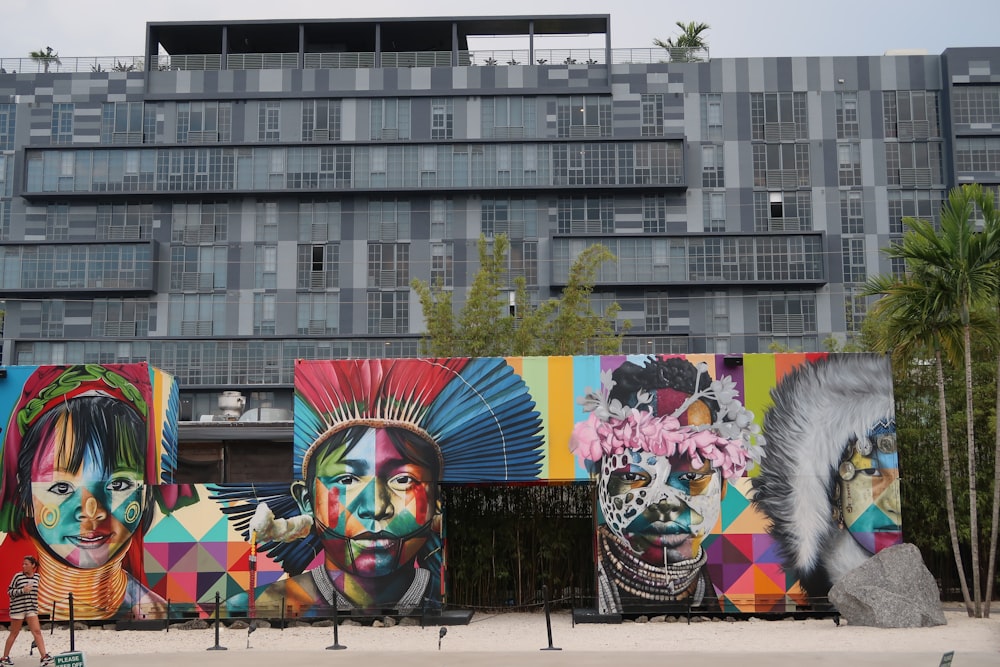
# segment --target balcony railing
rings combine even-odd
[[[606,65],[606,49],[535,49],[531,58],[526,50],[478,50],[458,52],[457,66],[592,65]],[[146,61],[140,56],[101,56],[84,58],[62,57],[52,59],[0,58],[0,73],[31,73],[120,72],[143,71]],[[611,64],[639,64],[706,61],[710,57],[707,49],[626,48],[611,50]],[[300,67],[299,53],[271,53],[227,54],[225,65],[230,70],[294,69]],[[340,69],[375,68],[376,52],[304,53],[304,69]],[[452,67],[452,51],[381,52],[381,66],[385,68]],[[158,56],[155,68],[159,70],[223,70],[222,54],[180,54]]]
[[[144,67],[144,58],[137,56],[100,56],[96,57],[66,57],[34,59],[30,58],[0,58],[0,73],[39,73],[110,72],[115,71],[119,72],[142,71]]]

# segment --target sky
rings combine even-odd
[[[449,17],[454,16],[541,14],[610,14],[612,48],[649,48],[656,37],[664,39],[677,34],[676,21],[709,23],[710,29],[705,35],[712,57],[879,55],[894,49],[922,49],[937,55],[947,47],[1000,46],[1000,0],[757,0],[718,0],[711,2],[692,0],[506,0],[494,3],[447,0],[367,0],[363,2],[299,0],[169,0],[160,3],[129,0],[3,0],[0,15],[0,58],[26,57],[30,51],[50,46],[63,57],[140,56],[144,49],[146,21],[369,18],[415,16]],[[540,48],[564,48],[593,45],[561,42],[535,45]],[[512,48],[516,46],[499,44],[492,48]]]

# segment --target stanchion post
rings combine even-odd
[[[560,650],[562,649],[553,646],[551,622],[549,604],[547,585],[543,584],[542,589],[543,593],[544,609],[547,630],[548,642],[548,646],[539,650]]]
[[[335,598],[333,605],[333,612],[334,644],[327,647],[327,650],[343,650],[347,648],[346,646],[339,643],[339,632],[338,634],[339,621],[338,602]]]
[[[50,636],[54,634],[54,630],[56,617],[56,606],[55,601],[53,601],[51,614],[50,619]]]
[[[166,601],[165,631],[169,632],[170,623],[171,617],[171,603],[168,598]]]
[[[73,593],[69,593],[68,597],[69,609],[70,644],[70,652],[75,652],[75,630],[74,607]]]
[[[280,627],[282,631],[285,629],[286,621],[286,599],[283,595],[281,602]]]
[[[215,645],[206,650],[227,650],[227,648],[220,645],[220,618],[221,596],[220,592],[217,591],[215,595]]]

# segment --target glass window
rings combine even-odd
[[[435,287],[452,287],[454,283],[454,243],[446,242],[448,243],[431,243],[431,263],[430,284]]]
[[[751,93],[751,115],[752,139],[756,141],[790,141],[808,139],[808,122],[806,94],[802,92],[783,92],[779,93]]]
[[[58,103],[52,105],[51,126],[51,131],[50,140],[52,144],[67,144],[72,143],[73,139],[74,103]]]
[[[568,197],[560,198],[558,206],[558,233],[565,234],[605,234],[614,233],[614,200],[610,197],[598,197],[584,196],[582,197]]]
[[[339,244],[335,243],[314,243],[298,245],[297,282],[297,288],[301,290],[323,290],[339,287]]]
[[[258,141],[278,141],[280,138],[280,101],[262,101],[258,103]]]
[[[663,94],[643,94],[640,98],[641,124],[641,136],[663,136]]]
[[[371,140],[398,140],[410,138],[410,100],[403,98],[373,99],[370,104],[371,114]]]
[[[865,240],[862,236],[861,238],[844,238],[841,240],[842,244],[842,257],[844,277],[844,283],[863,283],[867,278],[865,255]]]
[[[841,143],[837,145],[838,163],[838,170],[839,186],[844,187],[859,186],[862,184],[861,177],[861,156],[860,143]]]
[[[274,335],[276,332],[276,294],[264,293],[254,293],[254,307],[253,330],[253,335]]]
[[[320,294],[297,294],[297,334],[302,335],[321,335],[325,336],[338,334],[339,330],[339,295],[335,293],[324,293]]]
[[[907,91],[884,91],[883,96],[883,108],[885,137],[897,137],[901,140],[936,138],[941,136],[939,124],[939,104],[938,93],[934,91]]]
[[[16,106],[11,103],[0,103],[0,150],[12,150],[14,144],[15,126]]]
[[[864,227],[862,196],[862,192],[858,191],[841,191],[841,209],[842,233],[847,234],[861,234],[865,232]]]
[[[702,134],[704,140],[717,141],[723,139],[722,130],[723,115],[722,108],[722,98],[721,94],[714,93],[712,94],[702,94],[701,98],[702,112]]]
[[[482,137],[487,138],[510,139],[523,137],[532,138],[536,136],[536,123],[535,98],[531,97],[507,96],[505,97],[483,98],[481,105],[482,117]]]
[[[704,202],[704,230],[707,232],[726,232],[726,207],[725,192],[703,192]]]
[[[595,137],[612,135],[611,110],[611,98],[607,96],[571,96],[557,98],[557,137]]]
[[[409,313],[408,292],[381,291],[381,292],[368,292],[368,334],[402,334],[408,332],[408,321]]]
[[[664,195],[643,195],[643,229],[644,233],[666,233],[666,199]]]
[[[302,105],[302,141],[339,141],[341,137],[341,100],[334,100],[320,99],[318,100],[303,100]]]
[[[702,148],[702,186],[707,188],[712,187],[725,187],[725,182],[723,160],[723,150],[721,145],[704,145]]]
[[[435,99],[431,101],[431,139],[437,140],[448,139],[452,139],[454,132],[454,119],[453,100],[449,98]]]
[[[858,112],[858,101],[856,92],[843,92],[837,93],[836,102],[836,111],[837,133],[838,139],[844,139],[857,138],[860,136]]]
[[[958,124],[1000,124],[1000,85],[992,84],[988,85],[960,85],[952,88],[952,105],[954,122]]]
[[[404,243],[368,243],[368,288],[402,288],[409,286],[409,245]]]

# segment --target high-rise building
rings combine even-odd
[[[966,182],[1000,183],[1000,48],[959,48],[932,55],[715,59],[705,51],[612,48],[609,15],[399,19],[149,23],[144,56],[131,59],[0,60],[0,295],[4,303],[3,364],[148,361],[176,376],[182,389],[182,420],[216,412],[220,390],[243,391],[247,408],[291,408],[293,359],[416,356],[424,321],[411,279],[443,284],[460,304],[477,266],[479,237],[508,234],[510,279],[522,275],[538,300],[558,294],[574,257],[589,244],[605,243],[619,259],[601,270],[592,302],[597,309],[619,302],[619,320],[633,323],[622,348],[627,353],[765,352],[773,343],[807,351],[821,349],[828,336],[845,342],[857,333],[868,304],[858,288],[872,274],[901,270],[879,252],[902,233],[903,216],[936,217],[949,187]],[[524,50],[469,49],[479,35],[523,36]],[[591,35],[583,49],[550,50],[535,44],[550,35]]]

